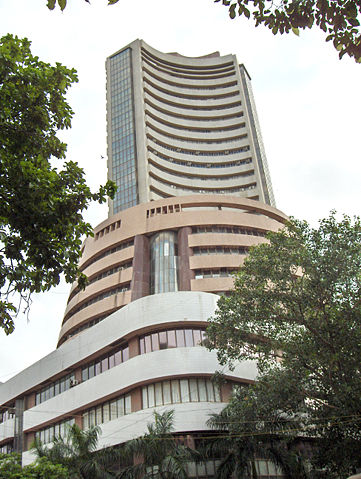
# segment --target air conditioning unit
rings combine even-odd
[[[79,381],[75,379],[71,379],[70,382],[70,387],[73,387],[79,384]]]

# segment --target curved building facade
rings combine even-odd
[[[29,447],[35,436],[47,443],[63,432],[68,424],[76,423],[82,428],[99,425],[102,431],[99,447],[116,445],[143,434],[154,410],[175,409],[175,431],[192,437],[205,431],[209,415],[220,411],[228,400],[234,384],[246,384],[255,380],[256,370],[252,362],[241,362],[234,371],[224,370],[227,383],[217,388],[210,379],[219,367],[215,353],[202,347],[208,318],[214,314],[219,296],[227,293],[233,286],[232,275],[242,264],[250,248],[266,241],[267,232],[280,230],[287,218],[275,205],[248,73],[233,55],[221,56],[217,53],[198,58],[188,58],[175,53],[161,53],[139,39],[107,58],[108,173],[118,186],[116,197],[109,203],[109,217],[94,229],[94,236],[85,239],[79,269],[87,275],[89,282],[84,290],[72,286],[62,322],[57,350],[0,386],[0,453],[13,449],[23,452],[24,463],[34,460]],[[265,461],[260,476],[265,479],[283,477]],[[214,477],[214,464],[199,472],[195,465],[189,477]]]
[[[197,194],[226,194],[257,200],[274,206],[273,193],[249,76],[244,66],[238,64],[235,55],[220,56],[218,52],[203,57],[191,58],[174,53],[167,54],[157,51],[141,40],[137,40],[108,58],[106,63],[107,69],[108,173],[120,188],[114,199],[110,204],[110,215],[137,204],[169,197]]]
[[[265,241],[267,231],[278,231],[287,217],[275,208],[257,201],[235,197],[203,194],[164,199],[143,204],[127,209],[111,217],[94,229],[94,238],[88,237],[85,242],[80,268],[88,277],[89,285],[81,292],[74,284],[69,297],[59,338],[59,345],[132,301],[151,294],[180,291],[202,291],[217,294],[225,294],[233,285],[232,274],[239,268],[250,247]]]

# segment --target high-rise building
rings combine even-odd
[[[218,52],[198,58],[185,57],[178,54],[164,54],[152,48],[141,40],[137,40],[110,56],[106,62],[107,78],[108,168],[108,175],[118,186],[118,191],[110,206],[110,216],[126,208],[158,199],[196,194],[223,194],[258,200],[275,207],[270,178],[248,72],[243,65],[239,65],[234,55],[220,56]]]
[[[72,421],[85,428],[97,423],[102,428],[100,447],[116,445],[143,433],[155,410],[175,409],[175,430],[192,436],[205,429],[208,414],[222,410],[234,385],[252,382],[257,374],[253,363],[241,362],[234,371],[225,370],[226,384],[219,388],[210,381],[218,365],[215,352],[209,352],[202,345],[208,318],[214,313],[219,295],[228,293],[233,283],[232,273],[241,265],[250,247],[264,242],[266,233],[280,229],[287,217],[274,207],[273,195],[248,74],[233,55],[221,56],[217,53],[198,58],[190,58],[175,54],[164,54],[137,40],[107,59],[108,176],[118,184],[118,192],[110,207],[110,216],[94,229],[94,236],[85,239],[80,268],[89,278],[89,285],[82,292],[74,283],[69,296],[56,350],[0,386],[0,450],[22,449],[25,463],[33,459],[28,447],[36,435],[46,444]],[[280,477],[271,469],[261,477]],[[203,475],[194,468],[191,476]],[[212,477],[212,463],[207,477]]]

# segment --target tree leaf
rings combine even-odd
[[[293,33],[297,36],[299,36],[299,29],[295,27],[291,27]]]
[[[58,2],[59,6],[62,11],[65,9],[67,2],[67,0],[58,0]]]
[[[47,3],[47,7],[51,10],[53,10],[55,7],[56,0],[48,0]]]

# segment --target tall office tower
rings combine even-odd
[[[89,278],[89,285],[82,292],[75,283],[71,289],[55,351],[0,386],[0,451],[24,449],[23,460],[29,463],[33,458],[29,446],[36,435],[45,443],[64,431],[66,424],[76,423],[83,429],[95,424],[101,427],[100,447],[112,446],[143,434],[154,410],[175,409],[175,430],[195,443],[205,429],[209,414],[219,412],[225,405],[235,384],[247,384],[255,379],[256,371],[253,362],[241,362],[234,371],[224,369],[226,383],[219,388],[211,382],[212,375],[219,367],[215,352],[207,351],[202,345],[208,318],[214,313],[219,295],[228,293],[233,283],[232,273],[238,269],[251,246],[264,242],[266,233],[280,229],[287,217],[275,208],[248,75],[244,67],[239,67],[234,56],[209,55],[201,58],[188,58],[175,54],[162,54],[140,41],[135,41],[107,59],[108,137],[109,175],[119,186],[118,194],[110,207],[111,216],[94,229],[94,236],[85,239],[80,268]],[[210,461],[205,465],[190,464],[189,477],[214,477],[215,461]],[[282,478],[271,463],[259,462],[260,478]]]
[[[274,198],[256,112],[249,75],[243,65],[239,65],[234,55],[219,56],[219,52],[193,59],[176,54],[164,54],[152,48],[141,40],[136,40],[108,58],[106,62],[107,76],[108,168],[109,177],[118,185],[118,191],[109,208],[110,216],[129,207],[157,199],[203,193],[224,194],[258,200],[274,207]]]

